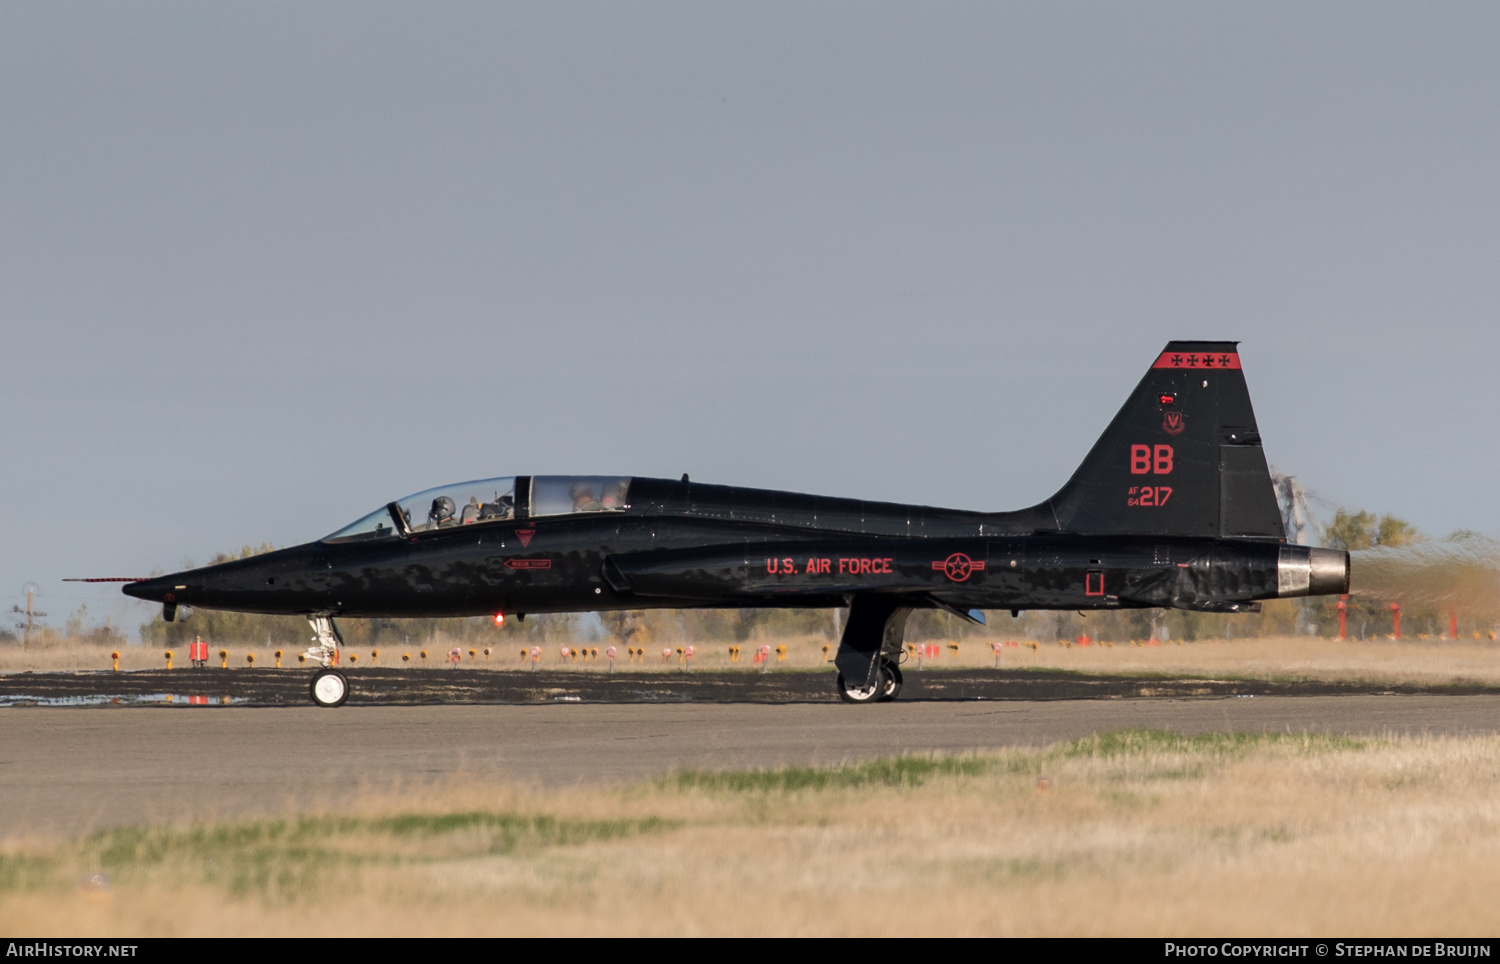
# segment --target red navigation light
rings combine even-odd
[[[494,623],[497,628],[503,627],[505,620],[505,615],[502,613],[497,613],[494,617]]]

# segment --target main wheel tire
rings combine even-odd
[[[892,662],[885,662],[882,668],[884,684],[882,692],[877,700],[882,702],[891,701],[897,698],[901,690],[904,680],[899,666]]]
[[[879,702],[888,682],[882,667],[877,673],[876,678],[870,685],[862,687],[851,687],[841,672],[837,678],[837,686],[840,697],[843,701],[856,704]]]
[[[343,673],[333,669],[323,669],[313,676],[310,687],[311,699],[316,705],[326,707],[335,707],[343,705],[347,699],[349,691],[349,684]]]

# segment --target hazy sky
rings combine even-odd
[[[1500,350],[1500,8],[1491,3],[665,3],[313,4],[0,4],[0,465],[0,603],[35,579],[55,625],[82,602],[133,627],[151,611],[60,578],[172,569],[240,545],[314,540],[395,497],[445,482],[510,473],[620,472],[980,509],[1012,509],[1047,498],[1067,477],[1168,338],[1239,339],[1269,458],[1331,503],[1400,514],[1436,536],[1460,527],[1499,532],[1496,360]]]

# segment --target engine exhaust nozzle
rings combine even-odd
[[[1282,546],[1279,551],[1278,566],[1278,597],[1289,597],[1339,594],[1348,593],[1350,582],[1350,557],[1348,551],[1296,546]]]

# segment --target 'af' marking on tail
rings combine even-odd
[[[1172,487],[1166,486],[1131,486],[1127,493],[1127,506],[1165,506],[1173,491]]]

